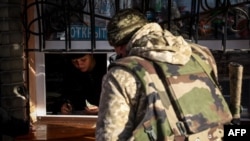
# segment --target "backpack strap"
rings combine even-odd
[[[157,139],[157,135],[156,135],[150,122],[151,121],[147,121],[143,123],[143,125],[145,133],[147,133],[148,136],[150,141],[156,141]]]
[[[153,63],[153,66],[158,76],[158,79],[154,79],[153,82],[154,80],[157,84],[161,84],[162,85],[157,85],[156,87],[158,90],[163,89],[165,90],[164,93],[159,93],[160,96],[162,101],[163,101],[163,104],[166,109],[168,120],[170,121],[170,125],[172,129],[176,129],[175,136],[181,139],[182,139],[182,137],[187,135],[187,132],[185,126],[182,121],[181,122],[176,114],[179,111],[175,109],[176,105],[168,106],[164,105],[167,103],[163,100],[171,101],[173,100],[169,94],[170,92],[166,83],[165,79],[164,79],[165,77],[161,69],[157,63]],[[171,103],[173,104],[172,101]],[[169,108],[170,107],[172,108]]]
[[[161,76],[153,64],[149,61],[145,59],[144,60],[145,66],[148,66],[143,68],[148,72],[151,71],[151,72],[154,71],[157,75],[158,73],[158,77],[152,77],[146,73],[147,77],[151,79],[156,84],[155,86],[158,91],[158,93],[163,105],[165,108],[167,114],[167,118],[171,127],[172,130],[176,137],[180,138],[179,139],[179,141],[183,141],[181,139],[183,138],[183,140],[184,141],[183,135],[184,137],[187,133],[184,126],[182,122],[180,122],[173,107],[168,105],[168,103],[171,103],[169,97],[165,88],[161,80],[162,77]],[[143,127],[150,127],[150,123],[145,124],[143,125],[149,125]]]
[[[209,66],[209,65],[204,62],[197,54],[193,53],[192,54],[193,58],[198,62],[208,76],[213,82],[213,83],[219,87],[219,85],[218,81],[214,78],[213,78],[211,73],[214,73],[210,67]]]
[[[110,65],[110,67],[114,66],[115,65],[123,66],[127,68],[139,78],[139,79],[143,84],[145,81],[149,82],[153,82],[155,90],[159,97],[163,107],[166,114],[166,120],[170,122],[168,122],[171,129],[170,129],[174,135],[170,135],[172,136],[167,138],[170,141],[175,141],[173,140],[180,141],[184,141],[186,132],[184,128],[183,124],[180,123],[173,107],[170,103],[171,103],[164,86],[156,72],[155,68],[151,61],[145,59],[137,56],[131,56],[121,59],[120,59]],[[156,135],[152,128],[153,124],[151,120],[144,120],[142,124],[145,132],[148,136],[151,141],[157,140],[157,133]],[[148,95],[152,94],[151,84],[147,83],[144,86],[145,92]],[[143,73],[143,78],[138,77],[142,75],[139,73],[144,69],[146,73]]]
[[[217,69],[216,62],[213,56],[213,55],[209,49],[207,48],[194,43],[192,43],[190,42],[191,47],[193,51],[192,54],[193,57],[200,65],[213,82],[220,88],[219,85],[220,87],[218,80],[218,74]],[[202,56],[206,59],[208,63],[205,63],[205,61],[201,59],[201,55]]]
[[[161,73],[160,69],[156,63],[153,63],[145,59],[145,64],[146,62],[147,67],[143,67],[146,69],[144,70],[151,71],[148,69],[153,69],[157,75],[159,77],[153,77],[149,76],[147,77],[151,77],[152,81],[158,85],[155,85],[163,105],[167,114],[167,118],[169,122],[170,126],[173,131],[174,135],[173,141],[185,141],[187,137],[186,138],[187,132],[185,126],[182,121],[179,120],[176,114],[176,111],[173,106],[166,105],[168,104],[166,103],[171,103],[171,100],[168,94],[168,89],[165,87],[167,87],[164,82],[163,78],[165,78],[165,76]],[[150,123],[148,123],[146,124],[150,125]]]

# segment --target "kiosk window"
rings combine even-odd
[[[96,115],[96,112],[89,112],[86,108],[98,107],[101,89],[102,76],[106,73],[107,69],[107,54],[45,54],[45,58],[46,90],[46,111],[47,115],[69,114],[82,115],[88,114],[92,115]],[[63,104],[67,104],[69,113],[62,111]]]

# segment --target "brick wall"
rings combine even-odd
[[[25,75],[23,49],[24,49],[23,42],[23,36],[21,18],[21,0],[1,0],[0,5],[0,64],[0,106],[8,112],[12,116],[20,119],[27,118],[27,111],[26,107],[28,101],[24,94],[27,94],[22,89],[25,84]],[[3,135],[0,140],[8,141],[14,139],[11,137]]]

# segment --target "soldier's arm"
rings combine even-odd
[[[96,129],[96,140],[101,141],[106,140],[104,141],[118,140],[130,137],[134,128],[134,119],[135,119],[133,103],[136,92],[136,81],[129,72],[126,71],[119,67],[113,67],[107,74],[103,79],[102,90],[99,108],[98,119]]]

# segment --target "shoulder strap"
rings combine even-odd
[[[219,85],[218,81],[214,78],[213,78],[211,73],[213,73],[212,68],[211,70],[211,66],[210,68],[209,65],[204,62],[197,54],[193,53],[192,54],[193,58],[197,61],[208,76],[213,82],[213,83],[219,87]]]
[[[168,105],[168,103],[171,103],[171,100],[168,94],[168,92],[162,80],[165,76],[160,75],[159,71],[156,67],[154,62],[153,65],[151,62],[147,61],[145,61],[147,66],[151,66],[148,68],[152,68],[157,75],[157,77],[153,77],[149,76],[147,77],[151,77],[152,81],[156,84],[155,86],[159,93],[158,93],[161,99],[162,103],[165,108],[167,114],[167,118],[171,127],[174,131],[174,134],[177,136],[185,135],[186,133],[186,131],[183,124],[180,122],[176,114],[176,112],[173,106],[172,105]]]
[[[198,44],[192,43],[190,43],[192,50],[193,50],[192,55],[195,60],[201,65],[203,69],[210,78],[213,78],[210,80],[213,80],[216,85],[219,86],[218,79],[217,69],[216,62],[213,56],[213,55],[210,50],[206,47],[202,46]],[[206,63],[205,61],[201,59],[201,57],[202,55],[205,59],[206,57]]]
[[[163,84],[159,77],[159,76],[152,62],[143,58],[136,56],[129,56],[131,57],[124,58],[115,62],[116,65],[120,65],[129,67],[132,71],[133,72],[138,76],[140,75],[138,70],[143,69],[145,69],[146,73],[145,72],[143,79],[145,80],[139,80],[141,81],[145,81],[152,82],[156,85],[154,85],[161,100],[167,114],[167,119],[169,122],[171,129],[175,135],[180,137],[182,135],[186,133],[180,128],[182,127],[179,123],[176,113],[173,107],[170,103],[171,103],[169,97]],[[144,84],[146,85],[144,89],[146,90],[146,94],[150,94],[152,93],[150,87],[149,89],[150,84]],[[151,126],[151,123],[146,122],[148,123],[144,124],[144,125],[146,128]],[[151,75],[151,74],[155,74],[156,75]],[[112,67],[114,65],[113,63]],[[145,126],[146,124],[147,126],[147,127]]]

